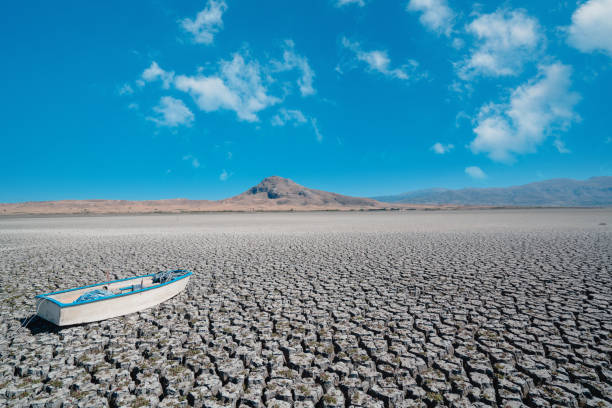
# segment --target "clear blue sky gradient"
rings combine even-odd
[[[336,1],[228,0],[222,23],[211,44],[198,43],[181,25],[181,19],[193,18],[206,7],[206,1],[142,1],[20,1],[3,3],[0,32],[2,98],[0,102],[1,133],[0,164],[0,202],[103,198],[136,200],[169,198],[220,199],[240,193],[269,175],[288,177],[308,187],[357,196],[374,196],[430,187],[505,186],[558,177],[583,178],[612,174],[610,99],[612,92],[612,57],[603,52],[583,52],[568,44],[566,30],[577,7],[576,2],[522,1],[487,2],[476,9],[470,1],[448,1],[455,15],[452,34],[448,36],[430,30],[419,21],[420,13],[406,11],[407,1],[374,0],[338,7]],[[516,154],[513,161],[500,161],[470,149],[480,109],[488,103],[502,104],[516,88],[538,76],[538,64],[552,60],[571,67],[571,90],[581,97],[573,108],[576,117],[569,126],[550,130],[531,152]],[[208,112],[200,109],[192,96],[172,86],[165,90],[160,81],[140,83],[142,73],[155,60],[162,69],[189,76],[216,74],[221,60],[230,61],[236,52],[259,64],[267,93],[280,101],[257,112],[257,121],[241,120],[233,110],[221,109]],[[471,55],[477,40],[465,29],[476,17],[500,10],[519,10],[537,21],[542,38],[540,57],[526,60],[517,75],[460,78],[457,65]],[[282,60],[287,40],[294,41],[294,53],[306,59],[314,74],[314,95],[301,96],[297,83],[299,71],[275,71],[273,61]],[[384,50],[390,59],[389,68],[403,67],[411,78],[403,79],[371,69],[343,44],[344,37],[365,51]],[[150,118],[160,118],[154,109],[165,95],[182,101],[193,114],[193,122],[171,127]],[[299,110],[308,122],[274,127],[273,119],[280,109]],[[436,142],[455,145],[448,153],[438,154],[431,148]],[[487,176],[473,179],[464,169],[477,165]],[[561,153],[553,142],[561,140],[569,152]],[[318,141],[312,118],[322,137]],[[410,60],[419,63],[412,71]],[[127,85],[133,92],[120,92]]]

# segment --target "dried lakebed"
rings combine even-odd
[[[377,213],[225,214],[86,217],[0,218],[0,406],[58,407],[63,406],[103,407],[176,406],[219,407],[332,407],[531,406],[607,407],[612,405],[612,227],[612,210],[499,210],[495,211]],[[61,330],[38,319],[16,335],[20,322],[34,311],[34,294],[101,281],[107,272],[118,278],[178,267],[195,272],[187,290],[175,298],[145,312]]]

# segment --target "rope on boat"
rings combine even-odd
[[[14,339],[20,334],[22,330],[28,326],[38,314],[40,306],[41,306],[44,300],[45,299],[39,298],[37,298],[36,303],[36,309],[35,313],[25,320],[22,324],[15,332],[13,336],[13,340]],[[5,340],[0,342],[1,343],[8,343],[9,341],[8,337]]]
[[[103,289],[95,289],[87,292],[80,296],[75,302],[76,303],[100,299],[102,298],[109,297],[115,295],[111,292]]]
[[[15,335],[17,335],[20,331],[28,326],[38,314],[40,306],[42,305],[44,299],[38,298],[36,301],[36,310],[34,314],[27,319],[17,331]]]
[[[176,270],[172,270],[164,271],[156,273],[153,277],[153,282],[156,283],[164,283],[170,281],[183,275],[188,271],[182,269],[178,269]]]

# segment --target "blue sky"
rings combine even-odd
[[[479,3],[445,0],[321,0],[308,2],[224,0],[174,2],[161,0],[149,2],[66,2],[33,1],[4,3],[0,33],[2,88],[0,170],[0,202],[97,198],[120,199],[152,199],[167,198],[218,199],[238,194],[270,174],[287,177],[309,187],[361,196],[374,196],[430,187],[505,186],[558,177],[584,178],[612,174],[612,132],[609,125],[612,78],[612,0],[566,1],[512,1]]]

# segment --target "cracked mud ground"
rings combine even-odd
[[[0,406],[57,407],[61,406],[328,407],[530,406],[606,407],[612,405],[612,228],[612,210],[502,210],[497,211],[319,214],[226,214],[107,217],[1,218],[0,228]],[[103,281],[107,270],[117,279],[179,267],[195,272],[185,293],[144,312],[95,323],[59,329],[39,319],[16,335],[22,320],[34,312],[33,295]]]

